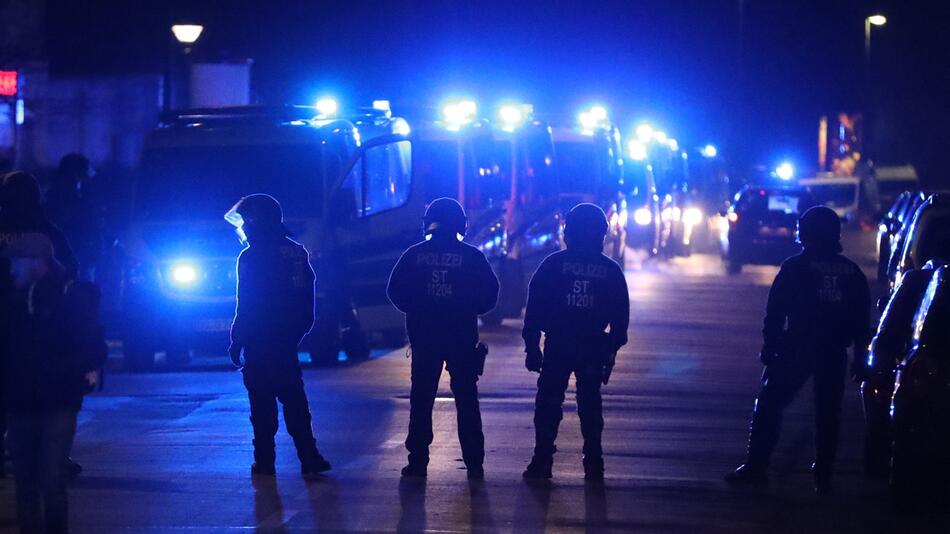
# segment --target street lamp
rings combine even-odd
[[[192,45],[197,41],[203,31],[204,27],[202,25],[192,24],[177,24],[172,26],[171,30],[178,42],[185,45]]]
[[[163,100],[162,105],[163,111],[167,112],[177,105],[184,103],[186,99],[187,88],[178,87],[188,78],[187,65],[187,60],[190,56],[191,48],[202,34],[204,27],[198,24],[176,24],[171,26],[171,32],[174,36],[174,40],[169,39],[169,49],[166,67],[166,74],[163,83]],[[185,60],[178,59],[183,52]],[[177,72],[182,70],[186,72]]]

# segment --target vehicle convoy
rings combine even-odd
[[[247,194],[266,191],[281,201],[290,231],[310,250],[318,249],[328,185],[334,182],[358,146],[357,130],[349,121],[301,118],[301,109],[250,107],[183,112],[168,118],[146,138],[140,172],[135,182],[133,219],[125,236],[119,241],[122,270],[118,301],[124,321],[120,327],[128,366],[139,368],[152,367],[157,352],[165,352],[170,364],[186,362],[189,349],[207,343],[224,347],[235,306],[235,258],[244,246],[221,217],[236,200]]]
[[[885,283],[888,279],[888,268],[901,234],[921,203],[926,200],[926,195],[922,192],[903,191],[897,198],[891,207],[884,215],[879,225],[877,241],[878,255],[878,280]]]
[[[941,266],[934,273],[913,319],[914,329],[909,351],[897,367],[893,398],[890,406],[893,447],[891,465],[891,485],[899,502],[906,502],[916,495],[935,495],[945,499],[948,495],[947,482],[950,478],[950,420],[945,416],[950,408],[950,331],[947,327],[950,315],[950,266]]]
[[[762,264],[777,265],[801,250],[796,240],[796,227],[800,215],[809,208],[819,204],[807,189],[789,186],[745,186],[737,193],[731,206],[721,214],[723,222],[720,229],[721,252],[729,274],[738,274],[744,264]]]
[[[920,204],[902,235],[891,261],[888,274],[892,290],[900,285],[904,273],[921,267],[927,262],[937,258],[950,258],[950,196],[943,194],[933,194]]]
[[[552,130],[556,160],[561,209],[565,213],[576,204],[587,201],[603,207],[608,219],[609,224],[604,253],[622,265],[625,261],[628,212],[627,203],[627,190],[624,180],[624,163],[619,130],[610,123],[605,108],[595,105],[589,111],[581,112],[577,126],[554,126]]]
[[[624,166],[624,178],[628,209],[633,215],[627,219],[627,242],[635,248],[642,248],[652,255],[671,257],[679,255],[688,256],[692,251],[697,238],[701,240],[706,237],[703,224],[706,212],[705,199],[691,184],[687,152],[680,148],[676,140],[667,138],[662,132],[654,132],[649,126],[641,125],[637,130],[637,138],[629,140],[626,162]]]
[[[403,250],[421,239],[420,218],[429,202],[442,196],[458,199],[469,216],[465,240],[483,251],[502,282],[502,295],[497,310],[483,318],[489,324],[520,315],[526,296],[526,280],[538,262],[560,246],[558,209],[550,132],[546,124],[525,115],[515,122],[494,124],[478,119],[474,102],[456,101],[445,104],[440,120],[424,119],[413,122],[410,134],[379,136],[365,141],[330,197],[333,208],[324,249],[345,280],[333,287],[346,287],[344,308],[352,303],[359,327],[373,345],[400,346],[405,340],[404,319],[387,301],[384,291],[389,274]],[[331,350],[317,359],[336,358],[336,353]]]

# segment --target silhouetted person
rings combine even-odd
[[[92,179],[95,173],[88,159],[83,154],[67,154],[61,159],[54,175],[52,184],[46,195],[45,210],[50,219],[63,230],[77,255],[81,278],[94,280],[102,256],[105,219],[104,206],[91,186]]]
[[[841,405],[847,373],[847,346],[854,345],[853,371],[856,377],[863,377],[870,332],[870,296],[866,277],[855,263],[841,255],[840,235],[841,229],[840,219],[831,208],[821,206],[808,209],[798,221],[798,238],[804,250],[784,262],[770,289],[763,331],[764,344],[759,357],[766,367],[752,418],[746,462],[725,478],[728,482],[738,484],[767,484],[769,459],[778,440],[783,411],[808,379],[814,377],[816,421],[814,477],[816,491],[821,494],[830,492],[837,446]]]
[[[603,210],[594,204],[576,205],[567,215],[565,230],[566,250],[552,254],[541,263],[531,280],[522,336],[524,340],[526,355],[525,366],[530,371],[540,373],[534,415],[535,437],[534,455],[523,476],[529,479],[551,479],[555,442],[562,415],[562,406],[570,375],[575,375],[577,408],[582,430],[585,478],[596,481],[603,479],[604,467],[601,440],[603,425],[601,386],[609,377],[617,351],[626,344],[629,319],[629,299],[626,281],[621,267],[602,253],[608,225]],[[545,336],[543,354],[540,345],[542,331]]]
[[[243,369],[244,383],[248,392],[254,437],[254,462],[250,471],[257,475],[275,475],[275,436],[278,429],[277,401],[282,403],[285,425],[294,442],[304,477],[310,478],[330,469],[330,465],[318,451],[311,426],[311,416],[298,359],[298,345],[314,323],[314,276],[306,249],[288,237],[288,232],[283,223],[281,206],[274,198],[264,194],[255,194],[242,198],[225,217],[244,232],[248,245],[237,260],[238,282],[236,311],[231,330],[230,356],[235,366]]]
[[[405,444],[408,451],[408,464],[402,470],[402,476],[426,477],[429,458],[429,447],[433,439],[432,412],[443,367],[447,368],[456,405],[458,434],[468,478],[483,479],[484,441],[478,397],[477,382],[482,362],[476,348],[478,341],[477,317],[494,309],[500,285],[483,253],[460,240],[466,230],[466,216],[460,204],[452,198],[439,198],[429,205],[424,217],[424,233],[427,240],[411,247],[401,256],[390,277],[388,295],[394,306],[405,314],[412,355],[409,429]]]
[[[84,394],[92,390],[97,380],[97,371],[105,362],[107,350],[98,317],[99,293],[97,287],[73,279],[54,258],[53,244],[46,235],[28,232],[1,253],[8,259],[13,280],[13,291],[8,320],[3,327],[13,334],[6,337],[3,366],[4,389],[16,481],[18,522],[22,532],[66,532],[68,524],[66,482],[69,475],[65,459],[71,447]]]
[[[0,178],[0,251],[27,233],[40,233],[45,235],[53,242],[55,258],[71,277],[77,273],[77,263],[70,246],[62,232],[46,216],[41,206],[41,192],[37,180],[30,174],[23,172],[11,172]],[[12,281],[9,275],[9,262],[0,255],[0,324],[6,324],[6,316],[12,293]],[[4,412],[0,406],[0,451],[3,450],[3,430]],[[73,476],[82,468],[68,460],[70,464]],[[0,338],[0,348],[5,344]]]

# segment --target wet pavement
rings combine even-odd
[[[604,388],[606,419],[604,442],[607,479],[602,486],[583,483],[579,425],[569,393],[558,443],[553,482],[527,485],[520,476],[533,447],[532,406],[536,375],[524,371],[517,321],[483,334],[492,349],[480,386],[487,452],[485,482],[467,482],[455,434],[455,412],[445,379],[436,405],[435,438],[427,481],[401,481],[398,471],[405,462],[403,442],[408,418],[408,362],[402,349],[358,365],[304,371],[318,443],[335,468],[324,479],[307,484],[301,479],[292,444],[282,429],[278,437],[277,479],[252,481],[249,412],[239,374],[228,370],[219,356],[201,359],[195,368],[182,372],[112,373],[105,391],[86,398],[73,455],[86,469],[71,488],[71,520],[75,532],[300,532],[319,531],[562,532],[877,532],[950,531],[948,515],[896,515],[890,508],[885,484],[869,481],[861,474],[861,409],[856,385],[848,387],[836,495],[820,499],[814,496],[808,467],[812,460],[812,412],[809,387],[788,410],[769,489],[734,491],[720,477],[742,460],[748,419],[762,368],[757,359],[762,311],[775,267],[749,267],[739,276],[727,277],[717,257],[697,255],[668,262],[631,260],[627,274],[633,309],[629,345],[621,351],[610,385]],[[12,481],[0,481],[0,526],[9,530],[14,518]],[[864,235],[853,242],[866,254],[869,241]]]

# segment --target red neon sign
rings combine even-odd
[[[17,71],[4,71],[0,70],[0,96],[16,96],[18,91],[17,76]]]

